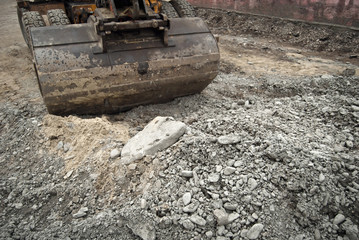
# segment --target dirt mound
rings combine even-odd
[[[129,127],[127,123],[123,122],[110,122],[106,116],[91,118],[82,118],[75,116],[62,117],[53,115],[46,115],[43,120],[42,134],[50,141],[45,142],[49,150],[65,160],[65,166],[64,170],[67,178],[81,166],[90,165],[93,172],[101,177],[97,180],[103,184],[100,185],[106,186],[108,182],[102,182],[106,179],[111,180],[109,176],[115,172],[116,167],[116,163],[110,160],[110,151],[126,143],[129,138]]]
[[[110,150],[115,146],[109,146],[108,144],[112,139],[116,143],[125,143],[129,139],[128,128],[128,124],[121,122],[110,122],[106,116],[91,118],[88,119],[75,116],[62,117],[53,115],[46,115],[43,120],[43,126],[42,130],[44,135],[50,140],[48,143],[50,151],[56,152],[60,156],[66,159],[66,169],[67,171],[75,169],[80,165],[84,164],[88,158],[94,154],[99,154],[99,162],[104,160],[110,158]]]
[[[203,17],[214,32],[214,33],[235,35],[244,34],[250,34],[256,36],[261,36],[278,40],[288,43],[318,51],[337,52],[347,53],[348,57],[352,55],[356,57],[359,52],[359,31],[350,30],[345,28],[331,27],[324,25],[314,25],[309,23],[292,21],[283,19],[243,14],[238,12],[218,9],[207,9],[199,8],[197,10],[198,16]]]

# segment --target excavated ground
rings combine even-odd
[[[18,25],[14,0],[5,0],[0,2],[0,45],[0,121],[0,239],[140,239],[139,234],[144,239],[161,239],[281,239],[358,239],[359,209],[359,36],[355,31],[238,14],[220,10],[196,9],[219,38],[221,57],[220,74],[201,94],[177,99],[167,104],[144,106],[117,115],[60,117],[47,114],[40,95],[29,52],[23,40]],[[156,116],[170,116],[187,124],[188,130],[176,144],[152,157],[147,157],[129,166],[120,166],[117,159],[110,158],[111,149],[121,150],[125,143]],[[235,144],[222,144],[216,140],[220,137],[233,134],[240,138]],[[218,226],[218,210],[232,218],[226,226]],[[190,195],[190,204],[184,207],[183,194],[186,201]],[[184,172],[192,177],[183,177]]]

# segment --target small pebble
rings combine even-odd
[[[208,180],[209,182],[214,183],[218,182],[220,177],[220,175],[219,174],[211,173],[210,175],[209,173]]]
[[[147,207],[147,203],[146,199],[143,199],[143,197],[140,201],[140,205],[141,209],[145,209]]]
[[[253,178],[249,178],[248,181],[248,186],[250,191],[252,191],[256,188],[258,184],[256,180]]]
[[[189,204],[191,201],[191,197],[192,197],[190,192],[187,192],[183,195],[182,200],[183,198],[183,202],[185,206]]]
[[[314,236],[315,240],[320,240],[321,239],[321,235],[319,230],[317,229],[315,229],[314,234]]]
[[[220,209],[215,209],[217,210],[213,210],[215,211],[213,212],[216,219],[217,223],[219,226],[228,224],[228,215],[224,210]]]
[[[193,177],[193,171],[184,170],[182,171],[181,171],[180,175],[184,177],[191,178]]]
[[[236,171],[236,168],[232,167],[226,167],[223,172],[224,175],[230,175]]]
[[[319,178],[319,182],[323,182],[325,180],[325,176],[321,173],[320,172]]]
[[[337,214],[334,219],[333,222],[334,225],[338,225],[344,221],[345,220],[345,216],[341,214]]]
[[[121,154],[119,150],[118,149],[115,149],[111,150],[110,154],[110,158],[114,159],[115,158],[116,158]]]
[[[194,223],[200,226],[205,226],[206,224],[206,220],[201,217],[197,215],[193,215],[188,219]]]

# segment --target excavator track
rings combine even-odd
[[[42,17],[38,11],[28,11],[25,9],[19,9],[18,7],[18,16],[21,30],[25,41],[28,46],[31,47],[30,42],[30,28],[37,27],[43,27],[46,25],[43,18]]]
[[[196,17],[195,11],[193,7],[185,0],[171,0],[171,2],[170,2],[173,6],[181,18],[182,17]]]
[[[50,25],[66,25],[70,24],[70,21],[65,12],[63,9],[52,9],[47,11],[47,15]]]
[[[162,4],[162,11],[160,11],[168,17],[171,18],[178,18],[179,16],[177,12],[170,2],[163,1]]]

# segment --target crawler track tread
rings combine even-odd
[[[47,15],[50,25],[66,25],[70,24],[70,21],[63,9],[52,9],[47,11]]]
[[[179,16],[177,12],[170,2],[162,1],[162,6],[161,13],[165,14],[167,17],[172,18],[178,18]]]
[[[196,14],[194,9],[192,5],[185,0],[173,0],[169,3],[171,3],[177,12],[179,16],[183,18],[184,17],[196,17]]]
[[[38,11],[27,11],[24,9],[18,9],[18,13],[19,17],[20,25],[24,39],[27,45],[30,47],[30,28],[35,27],[42,27],[46,26],[44,20]]]

